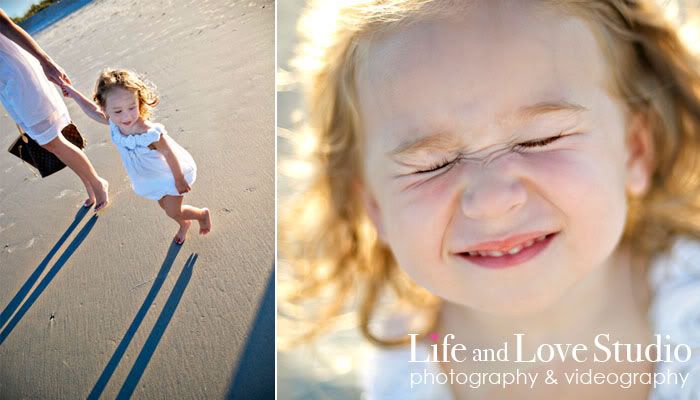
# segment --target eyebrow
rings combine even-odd
[[[388,152],[387,155],[391,157],[398,158],[409,157],[414,156],[423,151],[428,151],[432,150],[437,151],[453,150],[462,147],[462,143],[460,139],[453,134],[444,131],[440,131],[435,133],[415,139],[402,142],[394,149]]]
[[[517,117],[524,120],[528,120],[544,114],[559,112],[569,112],[577,114],[588,110],[586,107],[573,103],[565,101],[558,101],[554,102],[543,102],[530,106],[520,108],[516,114]]]
[[[389,157],[400,158],[414,156],[423,151],[453,151],[464,146],[462,142],[456,135],[443,131],[439,131],[429,135],[405,141],[401,143],[392,150],[386,153]],[[573,103],[565,101],[557,101],[553,102],[543,102],[521,108],[514,114],[515,120],[524,122],[539,116],[553,113],[566,112],[577,114],[588,110],[586,107]]]

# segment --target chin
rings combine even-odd
[[[499,290],[494,288],[487,293],[474,291],[470,297],[465,299],[463,294],[454,298],[444,298],[446,301],[466,307],[478,312],[488,314],[495,316],[523,318],[540,315],[560,303],[561,300],[565,293],[552,291],[542,292],[540,288],[528,290],[523,290],[522,293],[514,293],[510,290]],[[474,293],[478,295],[478,299],[473,297]],[[538,294],[533,296],[536,291]]]

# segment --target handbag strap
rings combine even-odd
[[[25,136],[26,134],[23,130],[19,124],[16,124],[17,130],[18,128],[19,135],[26,144],[28,141]]]
[[[21,139],[25,144],[28,143],[27,135],[23,130],[19,124],[15,124],[19,132],[19,135]],[[29,167],[26,162],[23,161],[22,164],[37,178],[39,178],[39,176],[36,172],[36,171]],[[20,145],[18,149],[18,150],[20,154],[20,159],[23,159],[22,152],[22,150],[24,146]]]

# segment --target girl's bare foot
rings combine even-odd
[[[204,214],[202,218],[198,220],[200,228],[200,232],[199,230],[200,235],[205,235],[210,232],[211,228],[211,219],[210,212],[208,208],[203,208],[203,212]]]
[[[179,222],[180,226],[180,228],[174,238],[175,243],[180,245],[184,243],[185,239],[186,239],[187,233],[191,225],[191,221],[187,220],[182,220],[184,221]]]
[[[101,178],[97,178],[100,182],[100,186],[92,189],[94,189],[94,194],[95,198],[94,202],[95,206],[95,213],[107,207],[109,203],[108,192],[109,185],[107,181]]]

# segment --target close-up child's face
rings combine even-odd
[[[644,126],[633,123],[622,101],[612,94],[612,73],[600,43],[588,23],[555,9],[527,2],[509,2],[506,8],[498,2],[476,1],[461,19],[420,21],[374,38],[360,64],[357,80],[358,99],[363,131],[366,205],[382,239],[390,246],[399,265],[418,283],[444,299],[483,311],[504,314],[527,314],[551,306],[566,293],[601,274],[621,240],[627,212],[626,193],[638,194],[644,191],[647,178],[635,144],[644,133]]]
[[[110,120],[112,121],[124,132],[128,131],[140,118],[138,93],[119,87],[115,87],[106,92],[105,111]]]

